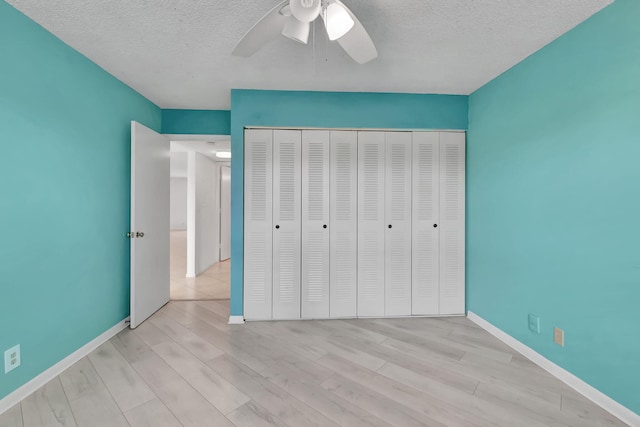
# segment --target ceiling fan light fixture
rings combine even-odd
[[[287,22],[282,32],[284,36],[292,40],[303,44],[307,44],[310,30],[310,23],[306,22],[302,22],[295,18],[296,17],[291,16]]]
[[[349,13],[341,4],[335,2],[328,5],[324,14],[323,15],[326,29],[329,39],[333,41],[338,39],[348,33],[353,27],[355,23]]]

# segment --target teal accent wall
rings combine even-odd
[[[467,308],[632,410],[640,414],[640,318],[638,307],[640,294],[640,154],[640,0],[618,0],[471,95],[467,155]],[[542,332],[539,336],[528,331],[527,314],[540,315]],[[565,348],[553,344],[553,326],[565,329]]]
[[[135,120],[160,131],[161,117],[160,109],[3,1],[0,1],[0,147],[0,345],[0,353],[16,344],[21,344],[22,366],[7,374],[0,368],[0,399],[119,322],[129,315],[129,242],[124,236],[129,224],[130,168],[130,120]]]
[[[185,134],[216,135],[230,135],[230,110],[193,110],[171,109],[162,109],[162,134]]]
[[[243,228],[244,128],[252,126],[287,127],[409,129],[467,129],[468,109],[468,96],[376,93],[311,92],[242,90],[232,89],[231,94],[231,149],[232,153],[231,208],[231,256],[233,260],[231,267],[231,315],[243,315]]]

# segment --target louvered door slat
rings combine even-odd
[[[330,264],[330,317],[355,317],[357,313],[357,228],[358,224],[357,211],[357,190],[358,186],[357,177],[358,164],[357,151],[357,131],[332,131],[330,135],[331,143],[330,178],[330,222],[329,226],[331,243]]]
[[[300,293],[301,285],[300,276],[301,260],[300,256],[301,238],[301,131],[283,130],[273,130],[273,224],[270,228],[273,233],[273,319],[293,319],[300,318]]]
[[[370,316],[384,316],[385,294],[385,212],[384,205],[385,183],[385,132],[374,132],[360,131],[358,135],[358,274],[357,288],[358,290],[357,315],[361,317]]]
[[[465,264],[464,260],[465,246],[465,133],[443,132],[440,135],[440,222],[439,226],[440,240],[440,289],[439,293],[440,305],[439,310],[440,314],[465,314]]]
[[[385,190],[385,222],[387,227],[383,229],[385,233],[385,315],[391,316],[411,315],[411,244],[412,240],[411,231],[411,179],[412,134],[408,132],[385,132],[386,163]]]
[[[413,231],[412,252],[412,315],[434,315],[439,314],[439,228],[433,226],[439,223],[439,132],[413,132],[413,196],[412,233]]]
[[[329,218],[329,182],[330,148],[329,131],[312,131],[303,130],[302,135],[302,318],[309,319],[313,318],[320,319],[329,317],[329,292],[330,258],[329,245],[330,241]]]
[[[245,209],[244,224],[244,317],[249,320],[260,320],[271,319],[272,315],[272,130],[245,130],[245,178],[244,205]]]

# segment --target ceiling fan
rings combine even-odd
[[[251,56],[266,44],[281,34],[300,43],[307,44],[311,25],[318,17],[322,18],[329,40],[336,40],[348,55],[361,65],[376,58],[378,54],[375,46],[369,35],[355,15],[339,0],[285,0],[270,11],[255,24],[243,37],[234,48],[232,54],[236,56],[247,57]]]

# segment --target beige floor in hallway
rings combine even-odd
[[[228,325],[229,301],[172,301],[135,330],[126,329],[0,417],[1,427],[77,426],[82,427],[153,426],[292,426],[482,426],[486,427],[619,426],[625,425],[464,318],[437,319],[433,318],[255,322],[242,325]]]
[[[215,264],[196,278],[186,278],[186,252],[187,248],[186,239],[186,231],[171,231],[170,258],[170,272],[171,278],[170,299],[176,300],[228,299],[230,296],[230,260],[223,261]]]

